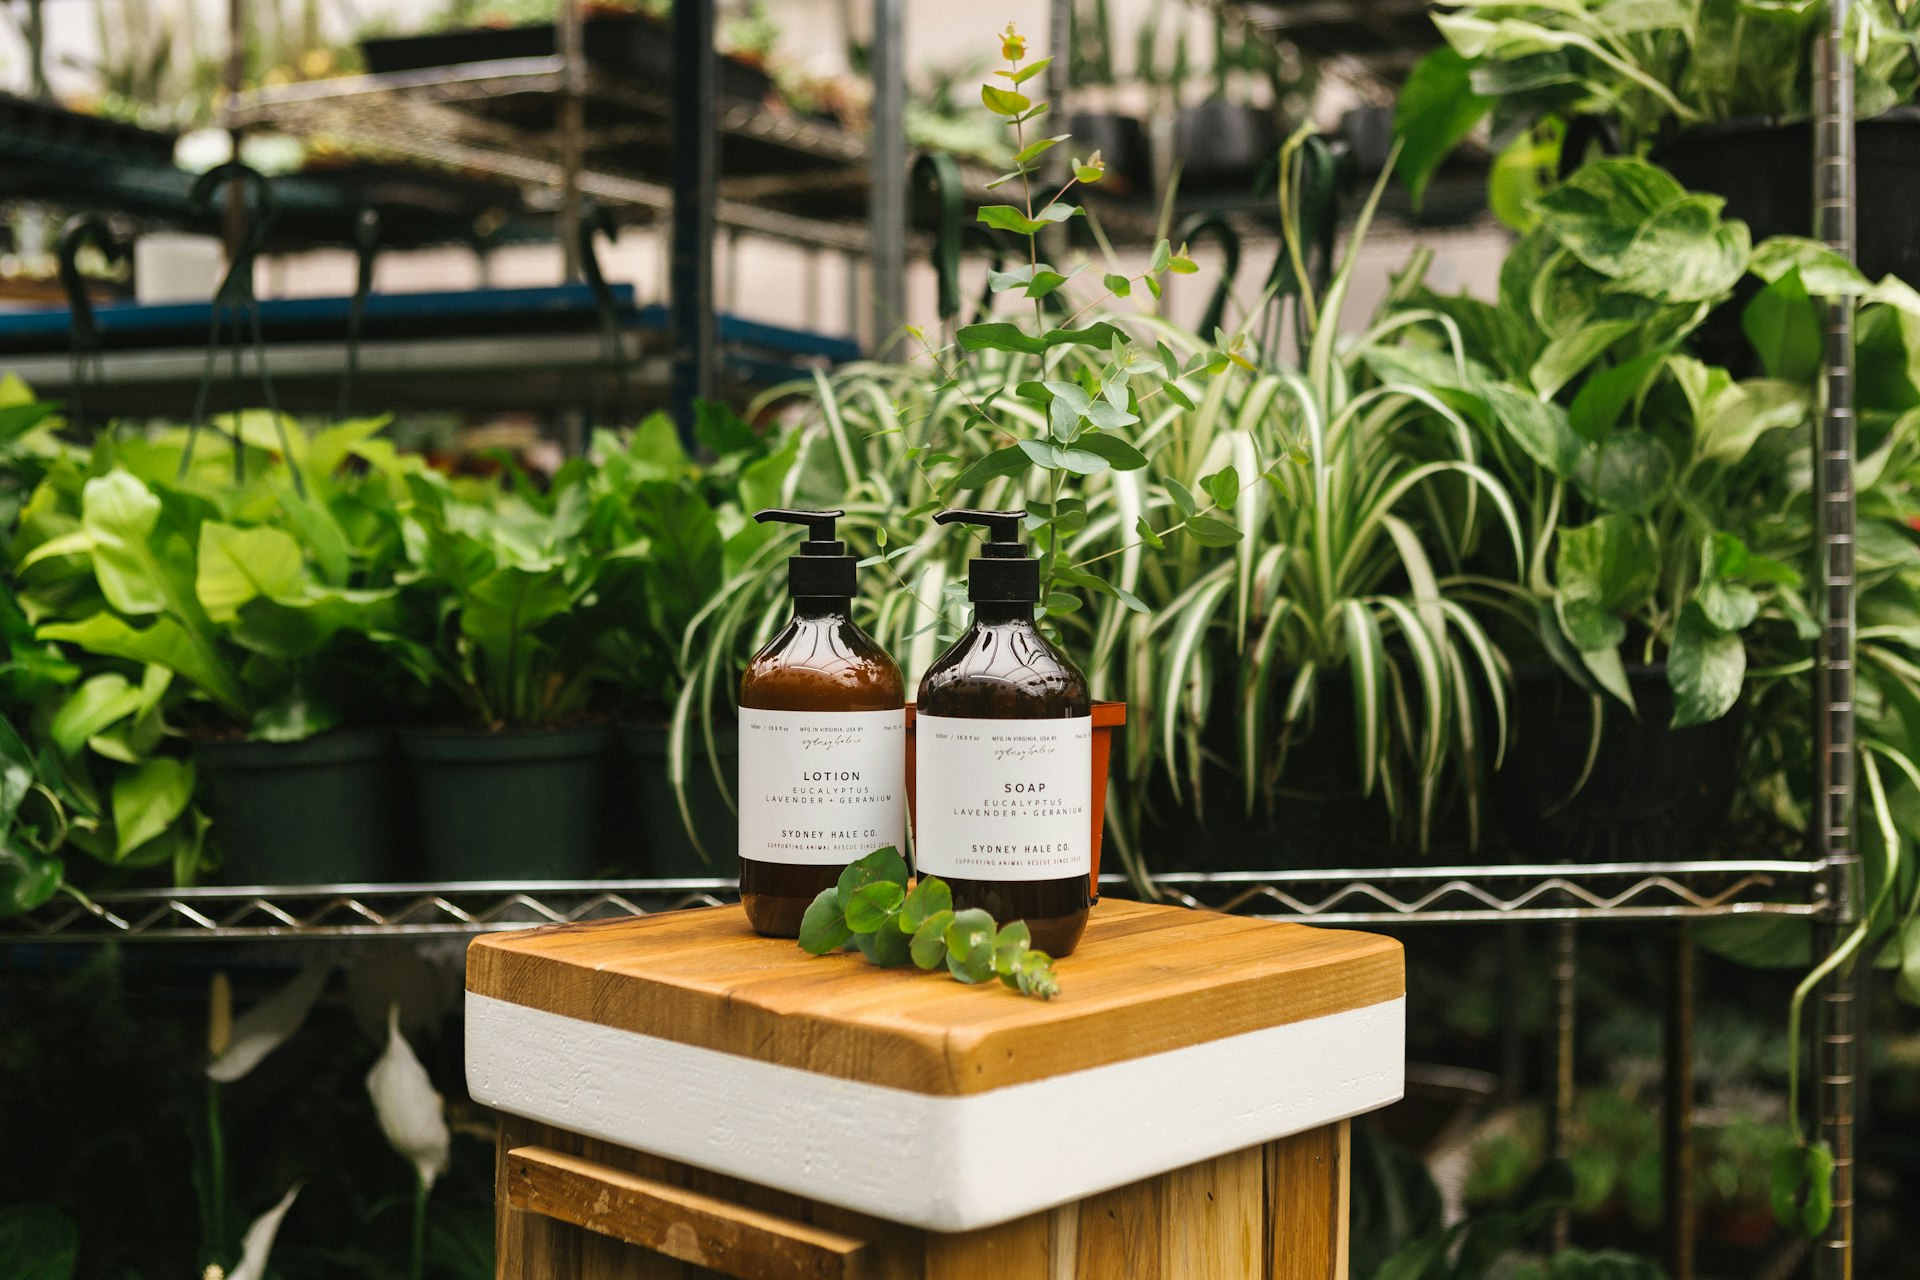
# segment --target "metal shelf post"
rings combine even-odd
[[[716,343],[713,241],[717,192],[716,97],[718,86],[713,0],[682,0],[674,6],[672,20],[675,61],[672,154],[672,247],[670,295],[673,341],[673,417],[689,446],[693,441],[695,402],[712,396]]]
[[[1816,838],[1825,876],[1828,948],[1839,944],[1857,918],[1859,865],[1854,838],[1856,754],[1854,713],[1855,553],[1853,307],[1850,299],[1834,298],[1824,307],[1824,407],[1815,427],[1814,464],[1820,560],[1820,636],[1817,647],[1815,797]],[[1833,1215],[1815,1248],[1815,1275],[1822,1280],[1852,1280],[1855,1251],[1855,1117],[1857,1106],[1857,973],[1851,963],[1835,971],[1819,993],[1814,1057],[1819,1130],[1833,1152]],[[1813,216],[1815,235],[1851,262],[1855,259],[1854,70],[1848,47],[1849,0],[1833,0],[1815,49]]]

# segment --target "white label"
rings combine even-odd
[[[740,855],[757,861],[809,865],[846,864],[885,846],[904,847],[905,709],[873,712],[815,712],[742,709],[740,715],[739,760]]]
[[[1087,875],[1092,866],[1091,829],[1092,717],[1038,720],[922,716],[916,718],[916,868],[920,873],[975,880],[1036,881]]]

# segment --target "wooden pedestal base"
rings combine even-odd
[[[499,1280],[1026,1280],[1346,1280],[1349,1124],[1342,1121],[1157,1176],[994,1227],[956,1234],[927,1233],[513,1117],[502,1117],[496,1189]]]

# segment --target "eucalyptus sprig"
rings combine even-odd
[[[1029,928],[1022,920],[1000,927],[984,909],[953,910],[950,887],[930,875],[911,885],[907,864],[896,848],[888,845],[847,866],[834,888],[821,891],[804,915],[798,945],[817,956],[852,947],[880,967],[903,967],[910,963],[926,971],[944,965],[958,981],[977,985],[998,976],[1003,984],[1024,994],[1050,1000],[1060,992],[1049,954],[1032,948]]]

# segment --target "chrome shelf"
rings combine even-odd
[[[1821,914],[1821,863],[1782,860],[1746,860],[1231,873],[1157,876],[1155,886],[1166,901],[1243,915],[1347,925],[1566,920],[1646,920],[1758,915],[1813,917]],[[126,892],[86,898],[62,897],[26,916],[0,922],[0,941],[81,943],[114,940],[245,940],[467,935],[722,904],[736,897],[734,880],[707,879],[224,887]],[[1124,876],[1105,876],[1102,882],[1117,894],[1128,889]]]

